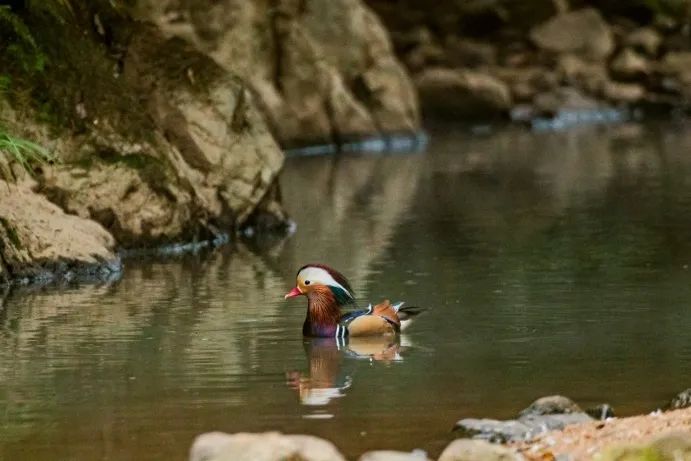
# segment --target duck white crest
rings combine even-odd
[[[351,292],[334,279],[330,273],[324,269],[316,267],[306,267],[299,272],[298,276],[303,282],[317,283],[323,285],[338,287],[347,293],[352,299],[353,297]]]

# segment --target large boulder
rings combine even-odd
[[[210,432],[198,436],[194,441],[190,450],[189,461],[283,461],[287,460],[296,461],[345,461],[345,459],[339,452],[332,443],[314,436],[302,435],[284,435],[277,432],[257,433],[243,433],[229,434],[218,432]]]
[[[43,280],[48,281],[58,278],[87,277],[108,277],[119,272],[121,268],[119,259],[114,252],[115,240],[103,227],[92,221],[68,214],[42,196],[34,192],[24,184],[11,184],[0,179],[0,283],[12,280],[27,281]]]
[[[596,9],[586,8],[558,15],[535,27],[530,32],[530,37],[539,48],[556,53],[575,53],[591,59],[599,60],[607,58],[614,49],[614,39],[609,26]]]
[[[328,141],[382,132],[413,132],[419,128],[418,109],[415,91],[407,75],[395,57],[387,34],[375,14],[360,0],[308,0],[304,2],[285,0],[274,2],[249,2],[242,0],[205,0],[191,4],[170,0],[162,1],[140,0],[136,11],[139,16],[154,21],[169,35],[181,36],[215,59],[220,65],[244,79],[255,94],[276,135],[283,144],[310,141]]]
[[[140,27],[130,37],[121,79],[134,92],[141,95],[139,110],[146,115],[149,126],[132,126],[133,133],[124,132],[127,126],[117,126],[105,119],[83,134],[62,136],[56,149],[63,163],[45,168],[41,181],[41,192],[72,214],[98,221],[111,231],[121,245],[130,247],[165,243],[181,239],[210,238],[232,232],[254,212],[272,187],[283,164],[283,154],[273,139],[246,86],[192,46],[176,38],[166,38],[153,27]],[[147,130],[139,136],[134,130]]]
[[[493,76],[485,73],[461,69],[431,68],[420,74],[416,79],[416,84],[419,90],[421,99],[425,107],[437,112],[463,117],[491,117],[506,114],[510,108],[512,102],[510,90],[505,83]]]

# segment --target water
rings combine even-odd
[[[297,235],[258,254],[242,246],[161,260],[127,260],[125,276],[118,283],[16,292],[7,296],[0,311],[0,460],[184,460],[194,435],[208,430],[310,433],[331,439],[351,458],[373,448],[426,449],[434,456],[453,436],[449,429],[462,416],[510,417],[539,396],[562,392],[585,406],[608,401],[620,415],[649,411],[691,384],[691,130],[688,125],[624,126],[538,133],[512,128],[478,136],[451,124],[432,131],[426,154],[319,156],[289,159],[283,179],[283,199],[298,223]],[[309,261],[327,262],[348,275],[362,301],[390,298],[430,308],[398,343],[382,341],[341,344],[329,341],[302,342],[304,299],[283,301],[299,266]]]

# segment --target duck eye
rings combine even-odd
[[[303,283],[306,285],[310,285],[311,282],[308,280],[307,280]]]

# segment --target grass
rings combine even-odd
[[[9,165],[13,162],[18,164],[27,172],[33,175],[33,167],[38,164],[43,164],[55,162],[56,157],[41,145],[25,139],[14,136],[9,133],[2,127],[0,127],[0,152],[5,158],[6,162],[0,160],[0,175],[7,181],[12,181],[17,179]]]

